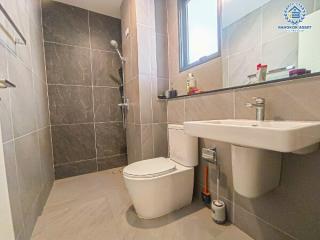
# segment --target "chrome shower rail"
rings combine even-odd
[[[5,79],[0,79],[0,89],[3,88],[10,88],[8,87],[12,88],[15,88],[16,86],[16,85],[9,81]]]
[[[15,42],[15,44],[21,44],[26,45],[26,40],[23,35],[14,22],[2,5],[0,2],[0,10],[9,22],[19,36],[20,39],[15,39],[17,38],[13,37]]]

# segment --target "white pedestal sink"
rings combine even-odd
[[[315,151],[319,148],[320,136],[320,122],[277,121],[229,120],[214,120],[210,121],[202,121],[184,122],[184,128],[186,133],[193,136],[220,141],[232,144],[232,163],[234,187],[237,192],[242,195],[250,198],[254,198],[262,195],[278,186],[280,178],[281,164],[281,152],[291,152],[299,154],[306,154]]]

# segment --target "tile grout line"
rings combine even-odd
[[[97,157],[98,156],[97,141],[96,123],[95,122],[96,118],[95,111],[95,103],[94,88],[93,69],[93,63],[92,46],[91,37],[90,18],[90,11],[87,11],[88,15],[88,26],[89,40],[90,62],[91,78],[91,82],[92,98],[93,116],[94,137],[95,154],[96,170],[97,171],[99,170],[98,166],[98,162]]]
[[[95,121],[91,122],[77,123],[68,123],[54,124],[50,126],[55,127],[71,126],[84,125],[97,124],[95,125],[102,124],[113,124],[122,123],[122,121],[116,121],[100,122],[93,122]]]
[[[103,52],[103,53],[107,53],[118,54],[115,51],[102,49],[98,49],[92,48],[91,43],[89,43],[89,47],[84,47],[84,46],[68,44],[59,42],[52,41],[46,40],[44,40],[44,43],[54,44],[57,45],[70,47],[77,48],[85,49],[89,50]],[[89,41],[91,41],[90,36],[90,31],[89,34]]]
[[[65,162],[58,164],[56,164],[56,167],[61,167],[70,165],[75,164],[77,164],[89,161],[94,161],[92,160],[96,161],[96,156],[95,158],[83,159],[69,162]]]
[[[104,88],[117,89],[117,87],[107,86],[102,86],[96,85],[98,86],[93,85],[93,87],[91,83],[91,85],[87,85],[71,84],[55,83],[48,83],[48,86],[58,86],[73,87],[84,87],[91,88],[89,87],[98,88]]]
[[[8,140],[4,142],[3,143],[3,144],[10,143],[8,142],[19,140],[30,135],[37,133],[45,129],[50,127],[51,126],[47,126],[45,127],[44,127],[37,129],[31,131],[18,137],[14,137],[9,140]]]
[[[291,238],[293,239],[291,240],[298,240],[297,238],[286,232],[270,223],[258,216],[253,214],[253,213],[250,212],[246,209],[239,205],[235,204],[239,208],[243,211],[259,220],[266,225],[267,225],[271,228]]]

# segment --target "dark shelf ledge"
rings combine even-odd
[[[204,95],[213,93],[217,93],[227,91],[238,89],[247,88],[251,87],[260,86],[278,83],[287,81],[309,78],[313,77],[320,76],[320,72],[315,73],[307,74],[306,74],[298,76],[285,78],[281,79],[273,80],[259,83],[244,85],[231,87],[218,89],[211,90],[207,91],[203,91],[203,92],[191,95],[182,95],[172,98],[164,99],[160,99],[159,97],[159,100],[172,100],[182,98],[192,97]]]

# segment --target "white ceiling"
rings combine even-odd
[[[99,13],[117,18],[120,18],[120,8],[122,1],[123,0],[56,0],[56,1],[71,5]]]

